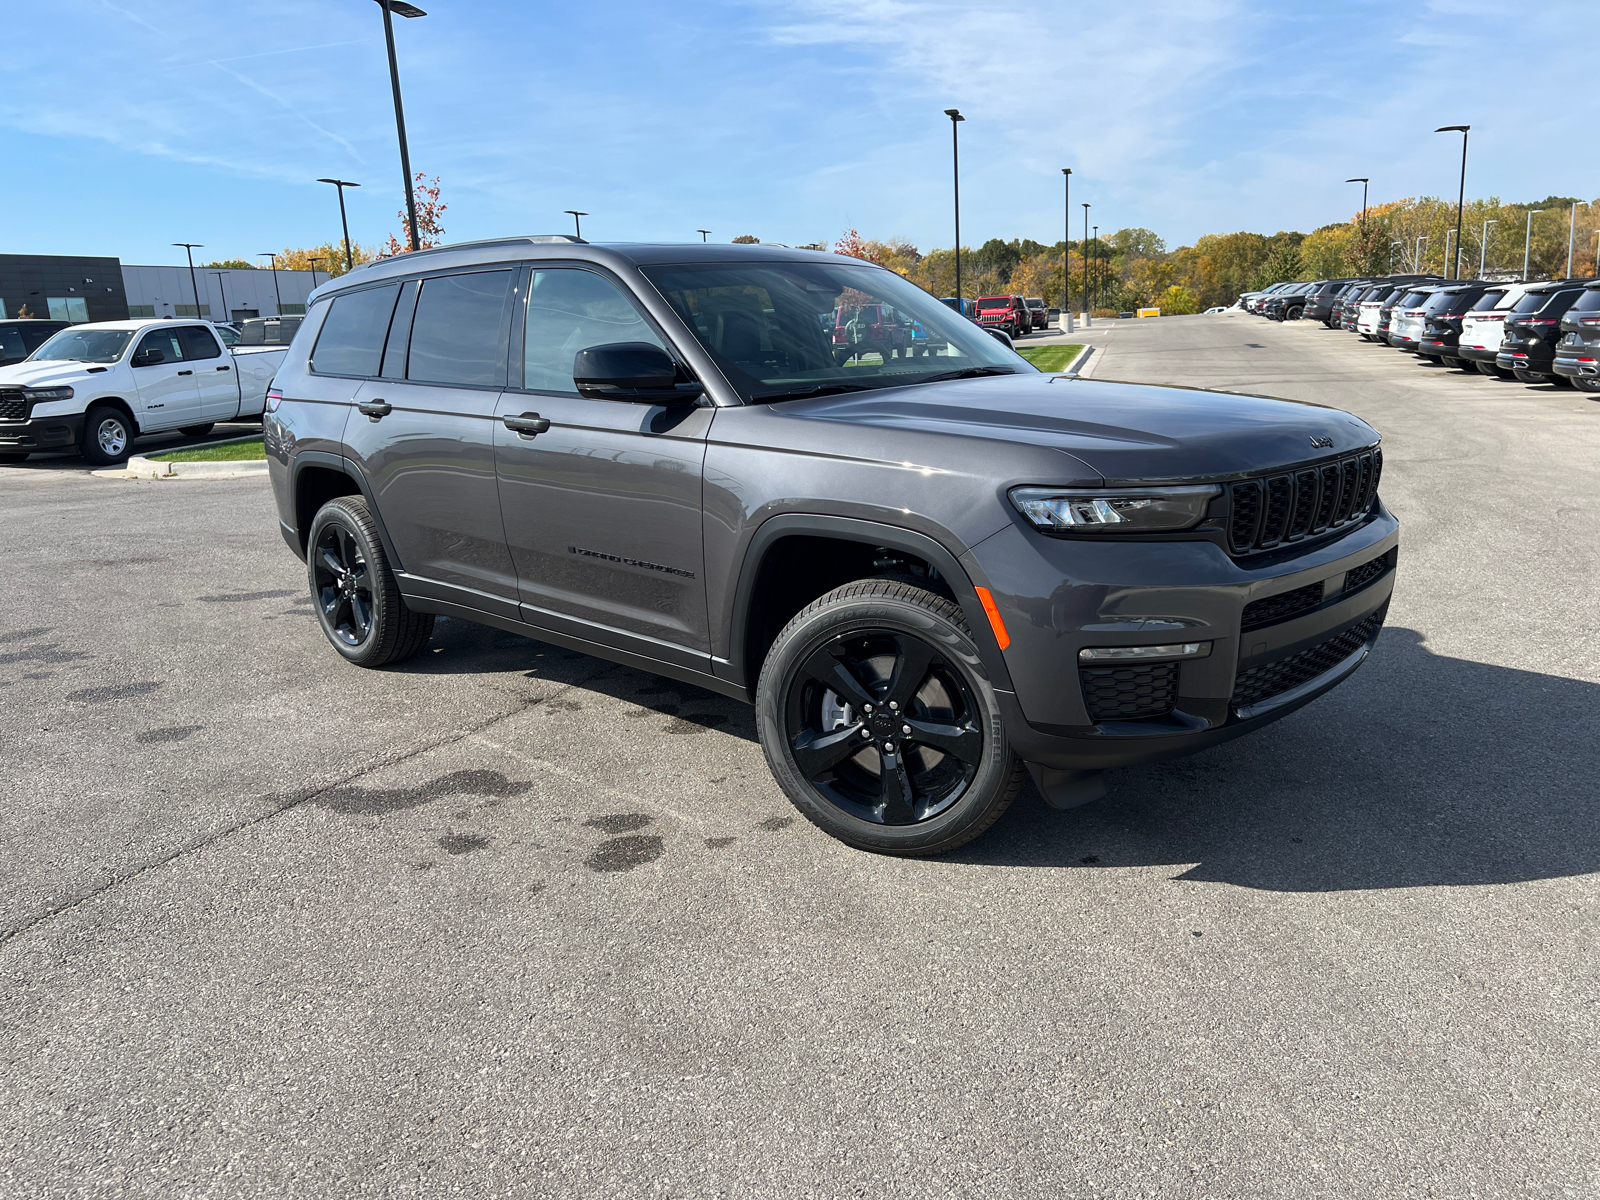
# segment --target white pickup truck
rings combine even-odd
[[[125,460],[136,436],[172,430],[191,436],[204,435],[216,422],[261,416],[268,386],[288,350],[285,346],[227,348],[209,323],[168,319],[83,323],[58,332],[22,362],[0,368],[0,463],[18,462],[35,452],[78,449],[90,462],[104,466]]]

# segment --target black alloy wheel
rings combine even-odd
[[[770,769],[795,807],[823,831],[856,848],[883,853],[919,855],[942,853],[981,835],[1003,814],[1026,776],[1026,767],[1010,749],[996,696],[961,608],[921,585],[922,580],[874,578],[847,584],[813,601],[783,628],[763,662],[756,695],[758,732]]]
[[[1572,384],[1578,389],[1590,393],[1600,392],[1600,377],[1570,377]]]
[[[431,637],[435,616],[411,611],[401,596],[372,517],[362,497],[346,496],[329,501],[316,515],[308,535],[307,568],[315,609],[322,631],[341,656],[358,666],[377,667],[406,660],[419,652]]]
[[[913,825],[944,813],[970,785],[984,752],[983,727],[972,694],[953,667],[936,649],[920,638],[890,629],[865,629],[834,637],[813,651],[792,678],[787,696],[785,735],[795,762],[806,781],[831,803],[861,820],[882,825]]]
[[[312,552],[310,563],[314,596],[325,628],[331,638],[351,649],[361,649],[371,637],[374,625],[374,605],[370,568],[352,531],[339,522],[329,522],[322,527]]]

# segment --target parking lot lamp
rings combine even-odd
[[[1102,272],[1100,260],[1100,246],[1098,238],[1098,225],[1094,225],[1093,230],[1094,238],[1093,243],[1095,258],[1093,280],[1093,289],[1091,300],[1098,298],[1102,283]]]
[[[1576,200],[1572,205],[1569,226],[1569,242],[1566,275],[1567,279],[1572,276],[1574,244],[1575,238],[1575,221],[1577,204]]]
[[[1479,277],[1482,278],[1486,269],[1487,234],[1488,226],[1497,223],[1499,219],[1489,219],[1484,222],[1480,246],[1480,266]]]
[[[185,248],[187,256],[192,289],[194,295],[195,313],[196,320],[200,317],[200,303],[198,297],[197,285],[192,255],[192,248],[202,248],[204,244],[180,243],[173,243],[172,246],[181,246]]]
[[[382,10],[396,119],[397,131],[409,222],[410,250],[415,251],[420,249],[413,184],[405,126],[392,23],[392,13],[408,18],[419,18],[427,15],[424,10],[402,0],[375,0]]]
[[[1414,273],[1421,274],[1422,254],[1422,244],[1429,239],[1429,235],[1421,235],[1416,240],[1416,245],[1414,255]]]
[[[271,259],[277,315],[282,315],[281,293],[279,289],[278,280],[276,254],[272,252],[259,252],[257,257],[265,256]]]
[[[1404,243],[1400,240],[1391,240],[1391,259],[1389,271],[1390,276],[1394,274],[1394,256],[1396,247]]]
[[[1533,216],[1546,210],[1530,210],[1527,214],[1527,219],[1525,237],[1525,253],[1524,257],[1523,282],[1528,282],[1531,241],[1531,220]]]
[[[1451,236],[1455,231],[1447,229],[1446,247],[1444,257],[1446,268],[1446,276],[1449,277],[1450,265],[1450,256]],[[1459,279],[1459,260],[1457,263],[1457,276]]]
[[[308,256],[308,260],[311,265],[311,269],[313,277],[313,291],[317,285],[316,276],[317,268],[317,264],[324,260],[319,256]]]
[[[1354,177],[1345,181],[1348,182],[1363,182],[1363,201],[1360,226],[1364,237],[1367,212],[1368,189],[1369,179],[1366,177]]]
[[[1061,312],[1064,318],[1062,328],[1071,331],[1071,321],[1069,297],[1070,289],[1069,254],[1070,230],[1070,177],[1073,171],[1069,168],[1062,168],[1065,188],[1064,201],[1063,286],[1061,305]]]
[[[709,230],[705,229],[697,229],[696,232],[701,232],[703,243],[708,241]]]
[[[959,162],[958,125],[965,119],[957,108],[943,110],[951,120],[952,132],[953,192],[955,239],[955,294],[957,301],[957,311],[964,314],[961,283],[961,256],[959,210]]]
[[[225,324],[229,319],[229,311],[226,301],[224,281],[224,273],[220,271],[212,272],[219,282],[219,291],[222,303],[222,320]]]
[[[1597,230],[1596,237],[1596,249],[1595,253],[1596,263],[1595,271],[1593,272],[1596,276],[1600,276],[1600,230]]]
[[[1457,221],[1455,233],[1458,251],[1455,278],[1459,279],[1459,253],[1464,201],[1464,185],[1467,154],[1467,144],[1470,125],[1455,125],[1438,128],[1435,132],[1462,132],[1463,139]],[[1450,270],[1447,245],[1446,266],[1446,274],[1448,279]]]
[[[359,183],[330,178],[322,178],[316,181],[336,186],[338,192],[344,243],[347,262],[347,272],[353,269],[353,259],[348,231],[346,208],[343,196],[343,188],[348,187],[360,187]]]
[[[575,224],[575,235],[581,242],[581,217],[590,214],[577,210],[562,210],[567,213],[574,216]]]
[[[1089,291],[1089,218],[1090,203],[1083,201],[1082,206],[1085,210],[1084,239],[1081,247],[1084,266],[1083,277],[1083,298],[1086,318],[1091,318],[1091,311]]]

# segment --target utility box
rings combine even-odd
[[[1159,308],[1142,308],[1137,310],[1136,314],[1137,318],[1157,317],[1161,315]]]

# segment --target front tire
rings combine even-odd
[[[84,458],[97,466],[108,467],[127,460],[134,436],[134,430],[130,418],[118,408],[102,405],[92,407],[86,415],[79,448]]]
[[[962,611],[949,600],[908,582],[869,578],[839,587],[805,607],[780,633],[763,663],[756,696],[758,733],[772,774],[796,808],[818,828],[851,846],[873,852],[915,856],[943,853],[980,836],[1005,812],[1025,778],[1026,768],[1009,747],[995,694]]]
[[[363,498],[346,496],[329,501],[314,517],[309,535],[307,561],[310,586],[320,626],[331,644],[347,661],[362,667],[381,667],[416,656],[432,635],[434,615],[413,613],[404,603],[372,518]]]

